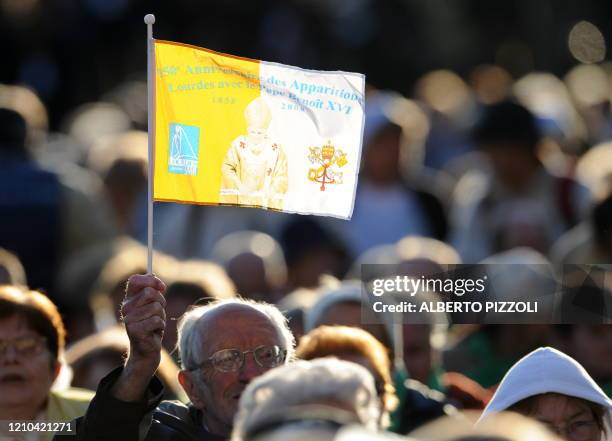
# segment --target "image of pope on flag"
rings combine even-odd
[[[288,178],[287,157],[280,143],[276,142],[269,137],[267,132],[271,121],[271,111],[261,96],[249,103],[245,111],[245,118],[247,125],[247,132],[246,136],[241,135],[233,141],[225,156],[222,166],[222,180],[220,194],[220,201],[224,203],[271,208],[282,210],[288,187]]]
[[[154,200],[215,205],[249,206],[294,213],[324,215],[349,219],[352,213],[358,176],[364,120],[364,97],[365,77],[361,74],[336,71],[317,71],[238,57],[178,43],[154,40],[155,89],[154,160]]]

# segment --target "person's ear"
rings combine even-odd
[[[204,409],[204,400],[201,394],[201,391],[197,381],[192,377],[191,373],[187,371],[181,370],[178,374],[178,378],[179,382],[183,388],[189,398],[191,402],[195,407],[200,409]]]

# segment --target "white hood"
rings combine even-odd
[[[564,353],[550,347],[546,347],[535,350],[518,361],[505,375],[491,400],[481,415],[480,420],[490,414],[505,410],[520,401],[531,396],[552,392],[579,398],[598,404],[607,409],[604,419],[607,433],[604,441],[612,441],[612,402],[578,362]]]

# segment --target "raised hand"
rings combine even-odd
[[[123,371],[119,379],[113,388],[113,395],[124,401],[136,401],[142,398],[149,382],[159,365],[161,357],[162,342],[166,321],[165,307],[166,301],[163,295],[167,286],[158,278],[153,275],[132,275],[128,280],[125,297],[121,307],[121,314],[130,343],[129,354]]]
[[[159,362],[162,345],[163,333],[166,323],[165,305],[166,301],[163,295],[166,287],[162,281],[153,275],[132,275],[128,280],[126,291],[126,295],[121,307],[121,314],[130,342],[130,352],[129,357],[136,361],[147,361],[156,362],[156,368]]]

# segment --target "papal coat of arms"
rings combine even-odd
[[[308,174],[308,179],[321,184],[320,190],[325,192],[325,186],[332,184],[341,184],[343,174],[337,170],[348,163],[345,152],[336,148],[329,141],[321,147],[309,147],[310,153],[308,157],[311,163],[317,166],[317,168],[310,168]]]

